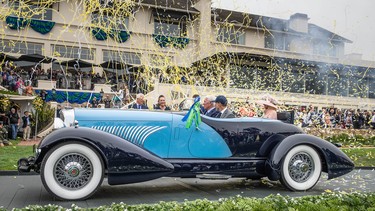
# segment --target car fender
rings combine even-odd
[[[305,134],[297,134],[288,137],[283,140],[276,145],[271,152],[265,166],[266,174],[270,180],[278,180],[280,176],[281,167],[283,159],[290,149],[298,145],[308,145],[314,148],[320,155],[323,167],[323,171],[328,173],[328,180],[348,173],[354,169],[354,164],[349,157],[334,145],[329,142],[314,136]]]
[[[55,131],[45,137],[38,147],[39,154],[37,156],[35,163],[41,163],[46,153],[56,145],[69,141],[76,141],[88,144],[98,151],[102,158],[108,175],[108,183],[112,185],[146,181],[170,174],[174,169],[173,165],[149,151],[119,137],[109,133],[89,128],[80,127],[76,128],[72,127],[70,128],[63,128]]]

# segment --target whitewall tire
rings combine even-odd
[[[281,175],[280,182],[289,189],[293,191],[303,191],[308,190],[314,187],[318,181],[320,177],[322,169],[321,159],[319,155],[314,148],[306,145],[299,145],[294,147],[287,153],[282,162],[281,171]]]
[[[67,200],[78,200],[87,198],[93,194],[102,183],[104,175],[104,167],[102,159],[96,151],[86,144],[75,142],[69,142],[57,146],[50,150],[43,159],[41,170],[41,177],[44,187],[57,198]]]

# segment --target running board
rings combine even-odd
[[[232,177],[228,175],[218,174],[200,174],[195,176],[200,179],[215,180],[227,180],[231,178]]]

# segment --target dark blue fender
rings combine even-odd
[[[76,141],[88,144],[98,151],[102,158],[107,170],[108,178],[108,183],[111,185],[132,183],[146,181],[164,176],[170,174],[174,169],[173,165],[150,152],[142,148],[115,135],[94,129],[81,127],[82,128],[65,128],[57,130],[47,136],[37,148],[41,150],[37,155],[35,162],[39,167],[46,153],[56,145],[66,143],[69,141]]]
[[[314,136],[309,135],[305,134],[297,134],[287,137],[283,141],[279,142],[271,152],[268,160],[265,167],[266,173],[270,180],[276,180],[280,179],[280,174],[282,162],[283,159],[290,149],[298,145],[308,145],[314,148],[319,154],[321,158],[322,162],[323,171],[328,172],[328,180],[348,173],[354,169],[354,163],[350,159],[350,158],[334,145],[329,142]]]

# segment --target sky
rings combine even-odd
[[[352,41],[352,44],[346,44],[345,49],[345,54],[356,53],[363,54],[362,59],[375,61],[375,0],[213,0],[213,7],[222,8],[249,13],[284,19],[289,19],[290,16],[296,13],[302,13],[307,14],[309,18],[309,22],[317,25],[333,32]]]

